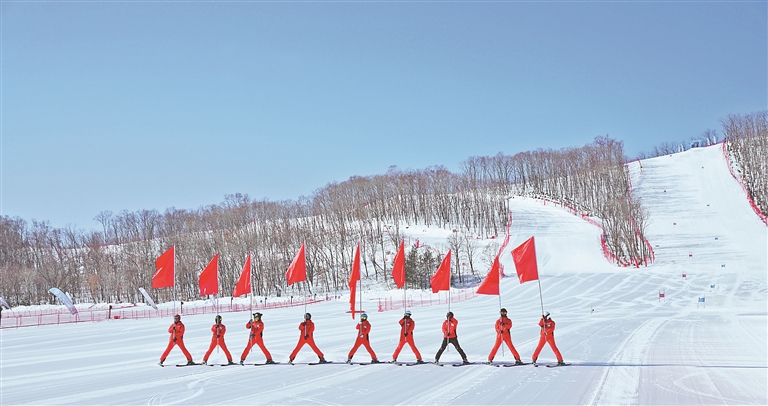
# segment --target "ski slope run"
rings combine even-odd
[[[265,343],[280,366],[252,366],[161,368],[155,365],[167,342],[169,319],[116,320],[98,323],[8,329],[0,331],[0,404],[326,404],[331,405],[390,404],[768,404],[767,303],[768,246],[767,231],[748,205],[741,189],[728,172],[719,145],[647,160],[630,165],[635,190],[649,211],[651,221],[646,234],[656,253],[656,262],[647,268],[619,268],[607,263],[600,249],[598,229],[566,211],[539,201],[516,198],[509,201],[513,216],[510,249],[534,234],[539,258],[549,258],[540,270],[543,305],[557,323],[557,343],[569,367],[556,368],[467,366],[461,367],[373,365],[285,365],[298,337],[303,311],[300,307],[265,312]],[[520,285],[513,276],[501,280],[502,297],[484,296],[450,306],[459,321],[458,338],[470,361],[484,361],[494,342],[493,327],[501,301],[513,320],[513,343],[527,363],[538,341],[539,286],[535,281]],[[343,362],[355,339],[355,323],[347,313],[348,304],[345,299],[308,306],[316,325],[315,340],[327,359]],[[388,360],[398,341],[400,312],[376,313],[374,299],[389,292],[366,292],[363,305],[372,324],[371,343],[380,360]],[[440,327],[448,305],[413,309],[416,343],[426,361],[432,359],[441,342]],[[208,347],[213,316],[184,316],[186,345],[198,362]],[[247,340],[248,313],[224,314],[228,345],[236,361]],[[295,360],[301,364],[318,360],[306,346]],[[555,362],[553,352],[545,346],[538,362]],[[440,361],[457,361],[461,358],[450,346]],[[171,365],[185,360],[177,348],[165,362]],[[510,352],[498,352],[495,362],[513,362]],[[515,272],[508,251],[502,259],[509,275]],[[398,360],[407,361],[415,359],[406,345]],[[434,242],[426,234],[417,237],[432,244],[445,241],[434,232]],[[258,348],[249,357],[248,362],[264,362]],[[213,352],[210,362],[226,362],[222,352]],[[369,355],[361,348],[354,361],[368,361]],[[666,301],[659,301],[658,291],[666,291]],[[705,308],[697,300],[705,296]]]

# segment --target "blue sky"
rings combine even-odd
[[[664,141],[680,141],[720,127],[721,118],[768,108],[768,13],[766,2],[91,2],[2,2],[2,146],[0,215],[50,222],[53,227],[101,228],[93,218],[102,210],[191,209],[221,202],[226,194],[245,193],[255,199],[294,200],[331,182],[386,172],[391,165],[407,170],[442,164],[455,172],[468,156],[581,146],[605,134],[622,141],[630,158]]]

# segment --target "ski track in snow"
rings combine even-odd
[[[126,320],[0,330],[0,404],[68,405],[139,404],[237,404],[300,405],[412,404],[419,405],[478,404],[768,404],[768,230],[752,212],[739,185],[730,177],[718,146],[647,160],[629,165],[636,196],[648,208],[650,219],[646,234],[656,253],[656,263],[646,268],[620,268],[607,263],[600,248],[600,230],[553,204],[519,197],[509,201],[514,219],[508,251],[535,234],[539,261],[549,255],[547,264],[540,267],[542,302],[557,323],[555,335],[560,352],[571,366],[555,368],[524,366],[501,368],[474,365],[457,368],[433,366],[285,365],[298,337],[297,326],[304,311],[300,307],[265,311],[265,341],[275,360],[284,363],[276,366],[174,367],[185,360],[177,348],[171,352],[164,369],[155,365],[167,343],[169,319]],[[509,277],[501,280],[501,301],[513,317],[512,342],[527,363],[539,339],[538,321],[541,311],[538,282],[518,284],[509,252],[500,258]],[[459,321],[458,338],[470,361],[485,361],[494,341],[493,324],[498,316],[499,296],[482,296],[450,306]],[[308,306],[316,323],[315,340],[328,360],[344,361],[355,337],[355,321],[349,318],[347,298]],[[400,311],[377,313],[375,297],[386,293],[367,291],[364,304],[372,324],[371,343],[380,360],[389,359],[398,341]],[[417,326],[413,337],[425,360],[430,361],[441,343],[440,327],[448,306],[412,308]],[[197,362],[208,347],[213,314],[183,317],[187,330],[184,341]],[[226,342],[236,361],[246,343],[248,312],[223,314],[228,329]],[[443,243],[450,231],[419,226],[404,229],[431,246]],[[318,360],[306,346],[295,360],[301,364]],[[541,365],[556,362],[550,348],[546,345],[538,359]],[[448,364],[461,360],[451,345],[440,360]],[[501,347],[495,362],[513,362],[508,349]],[[246,362],[263,362],[264,356],[255,348]],[[413,361],[414,356],[407,345],[398,360]],[[208,361],[225,362],[223,352],[216,350]],[[361,347],[354,361],[368,361],[368,353]],[[658,291],[666,290],[666,299],[659,302]],[[705,306],[698,307],[697,297],[706,297]]]

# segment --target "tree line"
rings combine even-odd
[[[761,111],[749,114],[730,115],[722,121],[726,143],[726,150],[736,165],[736,170],[758,209],[764,214],[768,214],[768,111]]]
[[[412,171],[391,167],[386,173],[330,183],[308,196],[282,201],[254,200],[243,194],[227,195],[222,203],[193,209],[146,210],[98,213],[101,230],[56,229],[45,222],[28,222],[20,218],[0,217],[0,293],[14,304],[35,304],[50,299],[47,289],[58,286],[77,302],[141,301],[138,287],[150,287],[157,257],[170,246],[176,245],[176,291],[180,300],[198,298],[197,276],[214,255],[219,252],[220,294],[231,294],[248,253],[252,254],[253,293],[260,296],[341,291],[345,289],[356,242],[361,243],[362,277],[388,284],[393,256],[410,227],[437,227],[455,230],[442,246],[416,249],[410,241],[406,261],[408,288],[425,288],[431,275],[449,248],[454,254],[453,278],[484,276],[499,246],[492,244],[480,251],[477,239],[501,235],[508,220],[507,199],[515,194],[560,201],[602,220],[606,245],[615,256],[626,263],[641,263],[648,253],[642,239],[648,218],[640,200],[631,192],[622,142],[603,135],[584,147],[470,157],[460,165],[460,173],[453,173],[441,165]],[[303,241],[306,247],[308,285],[287,288],[284,273]],[[173,299],[172,289],[151,291],[161,301]]]

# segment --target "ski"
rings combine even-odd
[[[195,366],[204,365],[201,363],[194,363],[190,364],[176,364],[177,368],[178,367]]]
[[[275,365],[282,364],[279,362],[276,362],[272,363],[256,363],[251,365],[258,366],[271,365]]]
[[[531,363],[506,363],[502,364],[485,364],[494,367],[511,367],[527,365],[531,365]]]
[[[546,365],[546,367],[551,368],[562,366],[568,366],[572,364],[570,363],[566,363],[561,365],[557,364],[550,364]]]
[[[345,363],[337,362],[328,361],[326,362],[314,362],[306,364],[308,365],[313,365],[330,364],[347,364],[344,362]]]
[[[462,363],[452,364],[452,366],[456,367],[472,365],[479,365],[486,364],[483,362],[470,362],[468,363]]]

